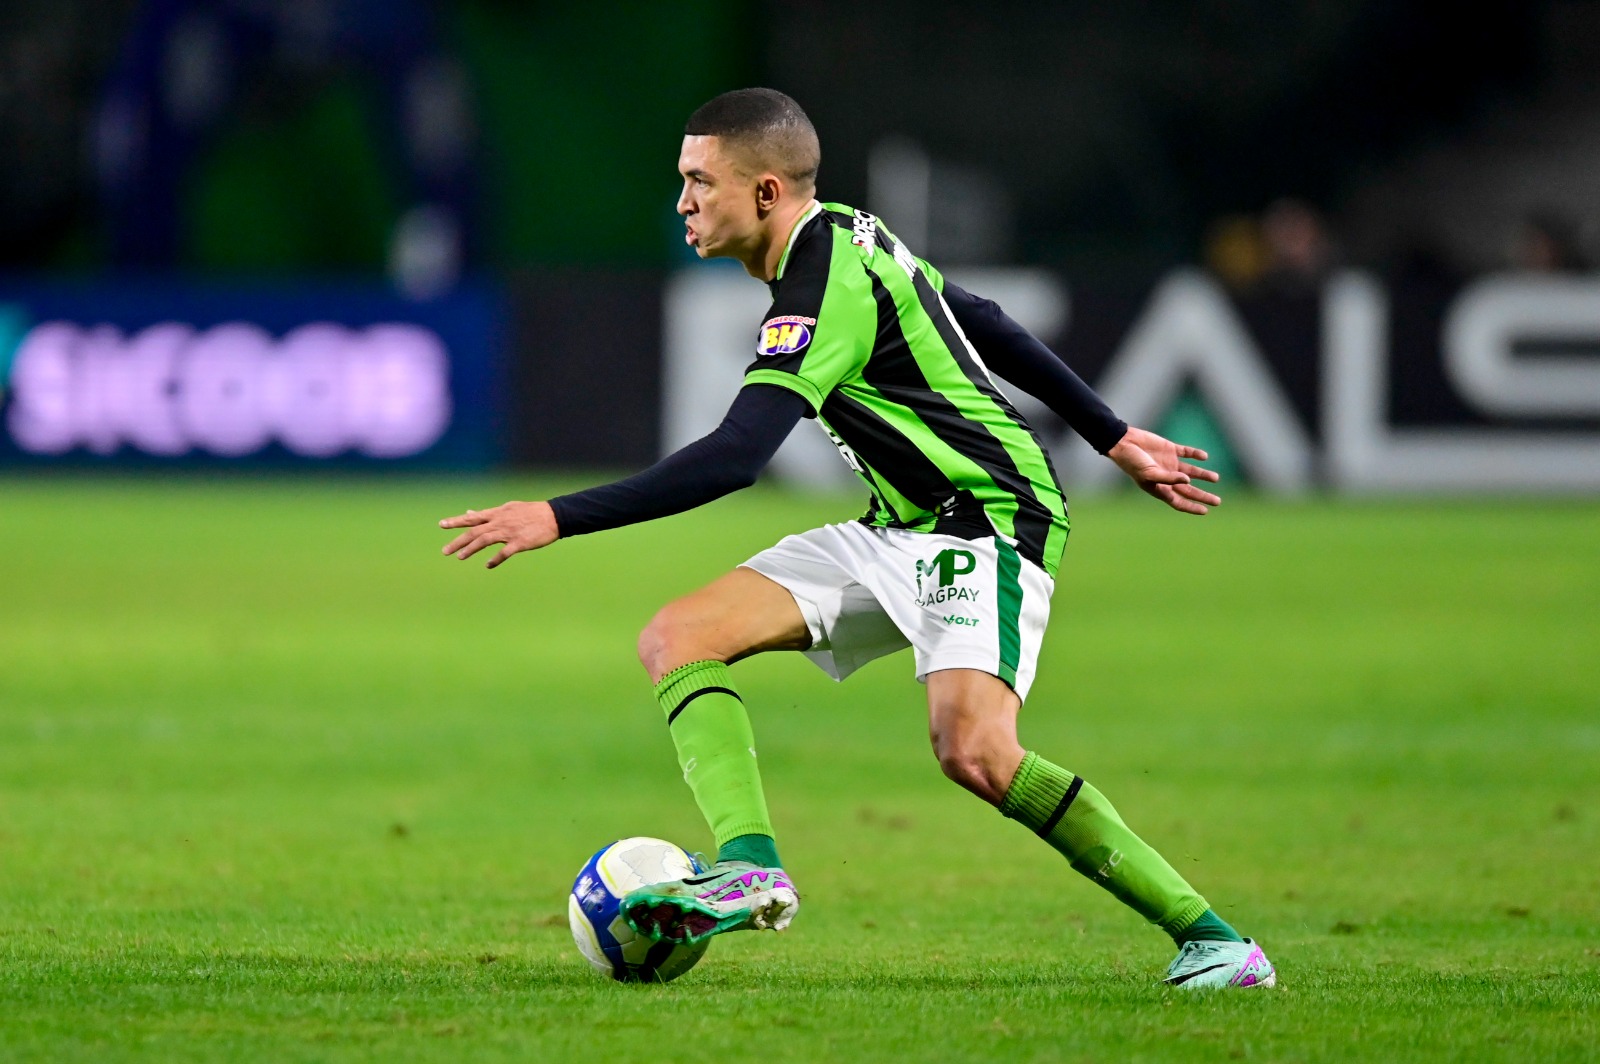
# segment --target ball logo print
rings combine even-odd
[[[797,315],[773,317],[763,324],[758,338],[757,353],[763,357],[795,353],[805,348],[812,340],[812,329],[816,324],[816,319]]]

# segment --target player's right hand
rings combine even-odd
[[[516,553],[545,547],[559,538],[559,530],[553,510],[548,502],[511,501],[487,510],[469,510],[462,514],[441,520],[440,527],[447,529],[467,529],[441,549],[444,555],[455,554],[460,560],[466,560],[486,547],[497,543],[504,545],[488,562],[486,568],[494,569]]]

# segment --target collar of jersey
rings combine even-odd
[[[798,235],[810,221],[818,215],[823,209],[820,201],[814,201],[811,207],[797,220],[792,228],[775,274],[774,281],[781,280],[788,259]]]

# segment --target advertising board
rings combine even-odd
[[[216,288],[152,282],[78,285],[0,284],[0,464],[28,466],[337,465],[482,467],[500,458],[505,416],[499,405],[502,350],[499,296],[487,288],[464,288],[434,300],[411,302],[377,286],[298,285],[290,287]]]
[[[1052,346],[1129,422],[1157,429],[1176,404],[1192,395],[1203,406],[1247,480],[1260,489],[1288,495],[1322,487],[1345,493],[1498,492],[1586,493],[1600,491],[1600,278],[1498,275],[1464,281],[1433,277],[1383,278],[1352,270],[1300,289],[1231,293],[1199,270],[1180,270],[1135,289],[1069,284],[1047,271],[1027,269],[949,270],[951,279],[997,303]],[[724,271],[686,270],[668,281],[664,310],[663,449],[671,451],[714,427],[757,354],[757,330],[770,299],[764,287]],[[1038,404],[1010,388],[1009,393],[1044,437],[1070,490],[1119,483],[1120,474]],[[792,483],[847,484],[852,477],[823,433],[802,426],[778,452],[773,472]]]

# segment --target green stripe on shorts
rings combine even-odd
[[[1015,688],[1017,666],[1020,658],[1020,639],[1019,622],[1022,593],[1020,585],[1020,559],[1015,549],[1004,540],[996,537],[997,557],[999,668],[998,677]]]

